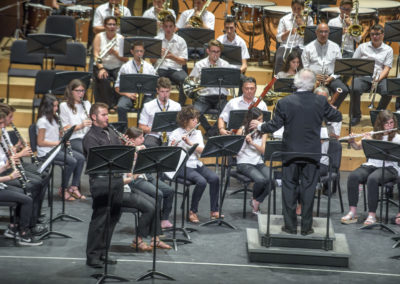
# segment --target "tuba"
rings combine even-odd
[[[348,32],[351,36],[356,37],[360,36],[361,35],[363,31],[363,27],[359,24],[358,18],[359,8],[359,0],[354,0],[355,10],[355,14],[353,24],[349,27],[348,28]]]
[[[202,17],[204,13],[210,4],[211,4],[212,0],[207,0],[207,1],[200,12],[200,14],[198,15],[192,15],[188,21],[188,23],[191,27],[195,28],[199,28],[203,26],[203,22]]]
[[[170,5],[170,0],[167,0],[163,3],[162,8],[157,15],[157,17],[158,21],[163,22],[164,18],[168,15],[172,15],[172,13],[168,10]]]

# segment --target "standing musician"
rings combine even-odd
[[[231,99],[225,106],[218,119],[218,130],[221,135],[228,135],[233,134],[226,129],[226,125],[229,121],[230,113],[233,110],[248,110],[251,105],[257,100],[255,97],[257,87],[255,78],[251,77],[245,77],[243,81],[242,92],[243,90],[242,96]],[[257,107],[262,111],[268,111],[267,107],[264,101],[261,101]]]
[[[155,132],[151,132],[152,127],[155,113],[165,111],[181,111],[181,105],[173,100],[169,99],[171,87],[171,83],[169,79],[164,77],[159,77],[157,84],[157,97],[153,100],[144,104],[143,109],[140,116],[139,124],[139,128],[141,128],[145,134],[145,139],[144,144],[147,148],[160,146],[167,143],[167,139],[168,133]]]
[[[178,29],[184,28],[191,27],[189,23],[190,18],[195,15],[198,16],[206,3],[206,0],[193,0],[193,7],[195,8],[187,10],[181,13],[180,17],[176,25]],[[215,22],[215,18],[214,14],[206,10],[202,14],[201,18],[204,25],[199,28],[204,28],[214,30]]]
[[[361,94],[372,88],[373,83],[377,84],[377,88],[376,90],[381,96],[377,109],[379,110],[386,109],[392,97],[387,95],[386,79],[392,67],[393,57],[393,49],[383,42],[384,36],[384,29],[381,25],[377,24],[371,27],[370,32],[371,41],[359,45],[352,58],[367,59],[371,59],[375,60],[374,73],[373,78],[366,76],[356,77],[354,83],[354,88],[352,100],[353,100],[352,119],[351,124],[355,125],[359,123],[361,118],[361,111],[360,106]]]
[[[143,13],[143,17],[157,20],[158,30],[158,36],[159,36],[164,32],[164,28],[162,27],[162,23],[159,18],[159,15],[160,11],[164,11],[164,9],[163,5],[164,5],[166,0],[153,0],[153,6],[148,9]],[[174,10],[170,8],[167,9],[169,10],[167,10],[174,19],[175,21],[176,19],[176,15]]]
[[[160,77],[166,77],[179,86],[179,102],[181,106],[185,105],[186,97],[183,91],[183,83],[186,77],[187,77],[187,73],[181,68],[186,64],[188,57],[188,53],[186,41],[181,37],[175,33],[175,18],[171,15],[166,15],[163,20],[162,25],[164,33],[155,37],[162,40],[162,55],[161,59],[157,60],[156,65],[158,68],[157,72]]]
[[[108,3],[105,3],[97,7],[94,14],[93,23],[93,32],[96,34],[105,31],[105,26],[102,25],[107,17],[114,16],[116,20],[123,16],[127,17],[132,15],[130,11],[127,7],[123,6],[120,5],[121,1],[119,0],[109,0]],[[119,27],[115,27],[118,28],[119,30]]]
[[[309,26],[313,25],[313,19],[308,15],[306,22],[302,15],[304,8],[304,0],[292,0],[291,5],[292,12],[282,17],[279,22],[278,27],[276,39],[280,44],[280,46],[276,52],[275,56],[275,60],[274,73],[278,73],[281,69],[285,59],[283,57],[286,49],[299,49],[300,54],[303,48],[304,42],[304,37],[297,33],[297,28],[301,26]]]
[[[328,40],[329,34],[329,29],[328,24],[322,23],[317,26],[316,32],[317,38],[306,46],[305,47],[302,54],[302,61],[304,68],[308,68],[316,73],[317,85],[327,86],[331,92],[335,92],[337,88],[341,88],[342,92],[334,104],[338,108],[346,97],[349,91],[347,86],[341,81],[340,76],[334,74],[335,60],[342,58],[340,51],[340,47],[332,41]]]
[[[226,96],[228,95],[228,91],[225,87],[221,89],[221,99],[219,96],[219,88],[204,88],[198,92],[199,96],[194,102],[194,106],[200,113],[200,122],[203,127],[207,133],[205,134],[211,136],[218,134],[216,130],[214,133],[210,125],[204,115],[205,112],[210,109],[213,108],[223,109],[227,101]],[[206,51],[209,56],[197,62],[194,67],[189,76],[200,79],[201,73],[202,68],[219,67],[231,67],[231,65],[226,61],[220,58],[223,46],[219,41],[215,40],[210,40]]]
[[[133,101],[140,99],[142,99],[137,97],[141,95],[143,96],[143,104],[153,99],[153,95],[149,93],[143,94],[120,92],[120,76],[126,74],[144,74],[155,75],[155,71],[152,65],[144,60],[143,58],[145,50],[144,47],[144,43],[136,41],[131,46],[130,51],[134,58],[122,65],[119,71],[117,79],[115,85],[115,91],[121,95],[118,101],[117,109],[118,113],[118,117],[119,121],[127,121],[127,114],[129,110],[133,105]],[[142,106],[138,106],[139,111]]]
[[[259,205],[264,201],[265,197],[269,194],[270,190],[269,186],[270,182],[270,174],[269,176],[270,169],[265,165],[263,157],[267,138],[267,134],[262,134],[259,130],[251,134],[250,127],[250,123],[253,119],[263,123],[263,112],[258,108],[251,108],[247,113],[244,121],[244,125],[239,130],[237,134],[240,135],[245,135],[246,137],[241,149],[237,155],[237,168],[239,172],[248,177],[254,182],[253,189],[253,196],[251,202],[252,212],[256,215],[260,214]]]
[[[115,106],[117,99],[117,95],[111,86],[111,80],[114,81],[117,77],[119,69],[124,62],[128,61],[128,58],[119,55],[120,46],[123,42],[123,36],[117,33],[116,18],[112,16],[105,18],[104,23],[105,31],[97,34],[94,39],[93,44],[93,52],[95,60],[93,72],[94,76],[94,85],[93,89],[96,102],[101,102],[106,103],[111,107]],[[108,48],[110,50],[102,57],[100,57]]]
[[[288,55],[284,64],[280,72],[277,74],[278,78],[293,78],[297,72],[303,68],[303,67],[301,59],[301,54],[296,50],[294,50]]]
[[[199,112],[192,106],[186,106],[178,113],[177,120],[180,127],[173,131],[170,136],[169,144],[172,146],[179,146],[187,150],[197,143],[199,143],[194,153],[188,158],[186,165],[186,179],[196,184],[196,185],[193,191],[189,215],[190,222],[195,223],[199,223],[199,219],[197,215],[199,202],[208,183],[210,187],[210,218],[213,219],[219,218],[218,204],[219,190],[219,179],[216,173],[208,168],[199,160],[199,156],[202,152],[204,148],[203,138],[200,130],[195,129],[199,119]],[[178,177],[184,178],[184,167],[182,167],[178,173]],[[224,218],[223,214],[220,218]]]
[[[339,8],[341,13],[335,18],[329,20],[328,25],[336,27],[343,27],[342,44],[342,58],[352,58],[354,50],[355,43],[359,43],[361,40],[361,35],[356,37],[350,34],[348,30],[352,23],[350,16],[353,6],[353,0],[341,0]]]
[[[336,122],[341,121],[342,117],[341,113],[331,107],[324,97],[312,93],[316,80],[315,75],[311,69],[303,69],[295,75],[294,82],[297,91],[291,95],[281,99],[277,103],[273,119],[267,123],[263,123],[257,120],[250,121],[250,130],[257,128],[263,133],[267,132],[270,133],[275,131],[284,126],[283,141],[283,151],[290,152],[321,153],[320,132],[323,119]],[[297,228],[296,203],[298,192],[300,195],[300,201],[302,208],[301,235],[313,234],[312,221],[312,216],[314,197],[316,185],[318,181],[318,160],[297,158],[283,157],[282,186],[282,201],[284,221],[283,231],[292,234],[297,234]]]
[[[368,217],[363,224],[368,225],[376,223],[376,213],[379,197],[379,185],[381,184],[382,170],[384,170],[384,183],[394,180],[400,175],[400,168],[397,162],[387,161],[384,169],[382,168],[383,164],[383,160],[372,159],[368,159],[366,163],[362,164],[359,168],[350,173],[347,182],[349,206],[350,210],[345,216],[341,218],[341,223],[346,224],[357,223],[358,219],[356,212],[359,193],[359,184],[366,183],[368,190]],[[374,131],[390,130],[391,129],[398,128],[398,123],[395,115],[390,110],[384,110],[379,113],[375,122]],[[365,133],[363,139],[372,139],[385,141],[389,141],[400,144],[400,136],[397,130],[375,134],[371,136],[371,133]],[[349,141],[352,147],[357,150],[362,149],[362,141],[355,141],[353,137]]]
[[[88,231],[86,254],[87,258],[86,265],[96,268],[102,268],[105,260],[106,245],[110,243],[115,226],[119,219],[121,214],[121,208],[123,196],[123,177],[119,174],[112,175],[111,180],[111,188],[109,188],[109,175],[101,175],[89,174],[90,191],[93,199],[92,207],[93,211]],[[87,160],[90,148],[98,146],[113,145],[121,145],[121,142],[117,134],[108,127],[108,106],[103,103],[94,103],[91,108],[89,114],[93,124],[83,139],[83,144],[84,154]],[[111,199],[110,220],[108,239],[106,241],[105,236],[107,213],[107,204],[109,189],[112,193]],[[115,264],[118,262],[108,256],[108,264]]]

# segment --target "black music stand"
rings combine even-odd
[[[58,34],[53,34],[48,33],[44,34],[29,34],[27,37],[27,53],[33,53],[44,54],[44,58],[48,58],[50,54],[53,55],[65,55],[67,47],[67,40],[71,38],[71,36],[62,35]],[[47,60],[44,68],[47,69]]]
[[[175,171],[179,163],[181,154],[182,148],[176,147],[156,147],[142,150],[138,152],[138,156],[133,173],[138,174],[156,172],[156,187],[155,208],[155,212],[158,212],[158,190],[159,186],[158,184],[160,173],[163,172]],[[152,269],[143,275],[138,278],[137,281],[141,281],[147,278],[156,279],[157,275],[167,280],[175,280],[175,279],[161,272],[156,271],[156,231],[157,221],[154,217],[153,228],[154,233],[153,238],[153,260]]]
[[[213,30],[202,28],[183,28],[178,30],[178,35],[180,36],[186,41],[188,49],[190,48],[194,49],[194,52],[199,53],[199,49],[200,50],[204,48],[206,43],[215,38],[215,31]]]
[[[235,65],[242,65],[242,51],[240,46],[236,46],[224,44],[223,47],[222,53],[221,54],[221,58],[225,60],[230,64]]]
[[[294,79],[292,78],[278,78],[274,84],[274,91],[277,92],[282,92],[291,93],[295,92],[296,88],[294,85]]]
[[[186,150],[182,148],[181,156],[185,154],[185,156],[182,162],[178,167],[172,178],[169,179],[175,182],[175,189],[174,196],[175,200],[174,207],[174,214],[173,227],[165,229],[164,231],[172,231],[173,233],[172,238],[163,239],[164,242],[172,242],[175,251],[177,251],[177,243],[181,243],[185,244],[192,243],[189,238],[187,239],[176,239],[176,230],[181,231],[184,235],[189,236],[187,230],[184,226],[184,210],[182,210],[182,223],[180,228],[176,228],[177,205],[178,189],[178,185],[177,176],[183,166],[184,168],[184,174],[183,187],[185,190],[186,180],[186,163],[189,158],[195,151],[199,143],[195,143],[190,149]],[[194,229],[188,228],[193,231]],[[184,203],[184,200],[181,202]]]
[[[126,37],[127,36],[136,36],[151,37],[155,37],[157,34],[157,21],[158,20],[144,17],[131,16],[129,17],[121,17],[120,21],[121,27],[121,34]]]
[[[86,86],[90,86],[90,81],[92,76],[92,72],[74,71],[67,71],[63,72],[57,72],[54,76],[51,89],[49,92],[55,95],[64,95],[66,87],[67,87],[70,82],[74,79],[80,79]]]
[[[163,40],[159,39],[144,37],[128,37],[124,39],[124,44],[123,53],[125,57],[131,57],[133,56],[130,51],[131,49],[131,44],[138,41],[143,42],[145,51],[144,56],[144,58],[157,58],[155,59],[161,58],[162,41]]]
[[[400,42],[400,21],[398,20],[394,21],[386,22],[384,28],[384,42]],[[396,67],[396,77],[398,76],[398,72],[400,61],[400,57],[397,58]],[[400,46],[399,49],[400,51]]]
[[[216,223],[220,226],[223,224],[233,229],[237,229],[235,227],[221,217],[222,215],[222,209],[224,198],[228,185],[228,180],[229,176],[226,176],[225,185],[224,187],[224,181],[226,165],[226,157],[231,156],[237,155],[241,148],[244,142],[245,137],[241,135],[230,135],[226,136],[218,136],[210,137],[206,144],[204,148],[201,156],[202,158],[207,157],[222,157],[220,177],[219,192],[219,196],[220,200],[219,205],[219,218],[214,219],[204,223],[199,226],[205,226]]]
[[[178,123],[177,125],[176,119],[178,112],[179,111],[167,111],[163,112],[156,112],[154,116],[151,132],[161,132],[165,131],[166,132],[170,132],[178,128]]]
[[[106,248],[105,251],[104,272],[100,274],[98,273],[90,276],[98,279],[97,283],[99,284],[104,282],[108,279],[117,280],[121,282],[128,282],[129,280],[116,275],[108,274],[108,253],[110,245],[109,238],[110,217],[112,193],[111,182],[111,178],[113,174],[118,174],[129,173],[132,169],[135,147],[118,145],[109,145],[105,146],[92,147],[89,150],[87,161],[86,174],[99,174],[108,175],[108,192],[106,216],[105,235]]]
[[[227,125],[227,129],[231,130],[234,129],[239,129],[243,124],[244,119],[246,114],[248,111],[249,110],[231,110],[229,116],[229,120]],[[271,118],[271,112],[267,111],[261,111],[263,112],[263,116],[264,122],[268,122]]]
[[[382,168],[385,168],[385,164],[387,161],[400,162],[400,146],[396,143],[385,141],[366,139],[362,140],[362,145],[365,155],[367,159],[375,159],[382,160],[383,162]],[[388,221],[388,214],[389,198],[386,198],[386,208],[385,223],[383,223],[383,205],[385,188],[384,179],[384,171],[382,171],[381,179],[380,183],[381,187],[380,198],[381,202],[380,207],[380,221],[373,224],[363,226],[359,229],[368,229],[378,227],[381,229],[385,229],[390,232],[396,235],[396,232],[386,225]]]
[[[375,61],[368,59],[357,59],[349,58],[347,59],[336,59],[335,64],[334,73],[340,75],[348,76],[352,76],[352,84],[350,101],[349,108],[349,135],[351,134],[352,106],[353,103],[354,85],[355,76],[372,76],[374,69]],[[350,144],[347,146],[350,147]]]
[[[342,38],[343,28],[341,27],[337,27],[329,26],[329,35],[328,39],[334,42],[339,45],[339,48],[341,46],[342,42]],[[316,26],[306,26],[304,34],[304,46],[311,42],[317,38],[316,33]]]

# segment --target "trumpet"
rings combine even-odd
[[[115,35],[113,39],[107,43],[107,45],[100,51],[99,55],[96,59],[96,63],[102,63],[102,60],[110,50],[116,46],[117,42],[117,35]]]
[[[372,95],[372,99],[370,105],[368,107],[369,109],[373,109],[374,107],[374,103],[377,89],[378,85],[379,82],[378,82],[380,75],[381,71],[377,71],[373,77],[373,79],[369,96],[369,98],[370,100]]]
[[[186,137],[190,136],[200,125],[202,123],[197,123],[195,127],[191,129],[186,133],[185,132]],[[183,135],[182,138],[174,143],[174,146],[176,146],[183,141]]]
[[[16,126],[12,123],[11,124],[11,125],[16,135],[21,142],[25,149],[28,145],[18,130]],[[39,161],[37,157],[33,152],[31,155],[32,160],[37,167],[39,166]]]
[[[170,48],[169,44],[164,52],[164,54],[155,68],[155,69],[156,74],[157,72],[160,67],[164,62],[166,58],[166,57],[168,54]]]
[[[392,128],[392,129],[376,131],[372,131],[359,134],[342,137],[337,140],[342,141],[346,141],[353,138],[359,138],[364,136],[368,134],[372,136],[372,135],[384,133],[388,133],[393,131],[397,131],[399,129],[395,128]]]
[[[199,14],[200,15],[193,15],[189,18],[188,23],[191,27],[195,28],[199,28],[203,26],[203,22],[202,17],[204,13],[210,4],[211,4],[212,0],[207,0]]]

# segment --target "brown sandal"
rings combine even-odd
[[[210,215],[211,220],[219,219],[220,215],[219,217],[219,213],[218,211],[214,212],[212,211],[211,210]],[[225,215],[221,214],[221,218],[224,218],[224,216]]]
[[[193,223],[199,223],[199,220],[197,214],[191,211],[189,213],[189,221]]]
[[[65,190],[64,195],[65,202],[66,201],[73,201],[77,200],[70,194],[71,193],[67,191],[69,190]],[[59,188],[58,193],[61,198],[62,196],[62,188]]]
[[[169,245],[160,240],[156,241],[156,248],[165,249],[169,249],[173,248]],[[150,245],[153,249],[154,243],[154,241],[151,241],[151,245]]]
[[[78,187],[74,186],[70,186],[68,190],[69,193],[76,199],[80,199],[84,200],[87,198],[79,191]]]
[[[148,251],[152,251],[152,247],[147,244],[146,242],[142,241],[140,241],[137,245],[135,241],[133,241],[131,245],[132,248],[134,249],[138,248],[138,250],[144,252]]]

